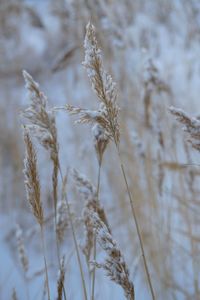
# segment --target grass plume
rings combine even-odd
[[[122,254],[112,236],[108,228],[105,223],[101,220],[97,214],[91,211],[90,212],[90,218],[94,228],[97,234],[97,240],[101,248],[106,252],[107,256],[104,263],[98,264],[95,265],[102,268],[106,271],[107,276],[113,281],[118,284],[122,287],[127,300],[135,300],[134,288],[133,284],[130,279],[128,268],[125,262]]]
[[[40,184],[39,177],[37,169],[37,158],[35,150],[31,140],[29,132],[27,128],[25,128],[24,131],[24,140],[26,148],[26,153],[24,163],[24,168],[25,182],[27,194],[27,198],[31,207],[33,214],[35,217],[37,221],[40,226],[41,237],[42,243],[43,255],[45,268],[46,280],[48,296],[48,300],[50,300],[50,295],[49,282],[47,264],[46,259],[46,255],[44,237],[44,215],[43,210],[40,193]]]

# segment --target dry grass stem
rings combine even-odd
[[[200,73],[199,44],[200,24],[200,2],[195,0],[188,1],[136,0],[115,1],[111,0],[60,0],[54,1],[0,0],[0,113],[0,168],[1,172],[0,187],[1,202],[0,235],[2,271],[0,275],[0,300],[14,299],[39,300],[94,300],[105,299],[153,300],[200,299],[200,246],[200,164],[197,159],[200,151],[199,77]]]
[[[154,93],[159,93],[163,92],[167,93],[171,96],[171,90],[170,88],[160,77],[159,71],[154,63],[153,59],[148,59],[148,60],[145,66],[144,78],[143,79],[144,91],[143,102],[144,100],[145,118],[145,122],[147,127],[151,127],[151,113],[153,102],[152,104],[153,99],[152,98]]]
[[[41,228],[40,233],[41,233],[41,237],[42,245],[43,255],[45,270],[45,277],[46,275],[45,282],[45,287],[47,287],[47,290],[48,300],[50,300],[50,292],[49,281],[48,270],[46,256],[45,240],[44,235],[44,230],[43,226],[39,227]]]
[[[57,134],[55,118],[53,111],[48,109],[47,104],[47,97],[41,92],[39,88],[39,84],[34,81],[30,74],[23,70],[23,75],[26,83],[26,87],[29,92],[29,98],[31,102],[30,107],[25,110],[23,114],[24,116],[30,123],[29,127],[31,131],[33,131],[35,135],[44,148],[50,151],[50,156],[53,161],[57,159],[58,151]]]
[[[84,204],[83,213],[82,213],[85,229],[85,244],[83,247],[83,252],[85,256],[88,263],[90,262],[92,249],[94,246],[94,230],[93,225],[91,222],[90,215],[91,211],[96,212],[103,223],[105,223],[109,231],[110,232],[111,232],[104,209],[100,205],[100,203],[97,197],[97,190],[85,176],[74,169],[72,173],[75,183],[77,189],[82,196],[84,200]]]
[[[118,145],[120,137],[119,126],[118,118],[119,108],[116,102],[117,95],[115,86],[117,85],[113,81],[111,76],[104,70],[102,60],[101,51],[98,47],[97,41],[95,35],[95,30],[93,25],[89,23],[86,29],[86,33],[84,45],[85,51],[85,59],[83,64],[87,71],[88,76],[91,82],[92,86],[98,97],[100,101],[100,105],[98,111],[94,111],[86,109],[75,107],[71,105],[66,105],[60,109],[66,109],[69,113],[73,115],[75,114],[79,115],[78,123],[92,123],[93,125],[97,123],[99,125],[104,129],[104,138],[105,135],[109,138],[114,140]]]
[[[62,300],[63,290],[65,278],[65,269],[64,256],[61,261],[61,268],[59,272],[59,276],[57,284],[57,300]]]
[[[29,129],[36,137],[42,146],[50,153],[50,157],[53,163],[52,183],[53,189],[54,213],[54,218],[56,238],[57,250],[58,263],[60,264],[60,259],[59,238],[57,235],[57,218],[58,186],[59,157],[59,147],[57,139],[57,133],[56,122],[53,110],[48,109],[48,105],[47,98],[44,94],[39,88],[39,84],[34,81],[31,75],[24,71],[23,70],[23,75],[26,83],[26,87],[29,92],[30,107],[25,110],[23,114],[30,124],[27,125]]]
[[[27,125],[39,141],[44,148],[49,151],[51,159],[53,163],[53,172],[52,176],[53,192],[54,205],[55,215],[55,223],[56,221],[57,195],[58,177],[58,148],[56,123],[54,114],[53,110],[49,110],[47,106],[48,106],[47,97],[41,92],[39,88],[39,84],[34,81],[31,75],[24,71],[23,70],[23,75],[26,83],[26,87],[29,92],[30,107],[25,110],[23,114],[25,118],[31,123]]]
[[[187,134],[189,137],[189,141],[192,145],[193,148],[199,151],[200,151],[200,120],[194,117],[191,117],[185,112],[181,109],[177,108],[171,106],[169,109],[172,115],[174,115],[177,120],[183,125],[183,129]]]
[[[66,196],[67,174],[65,177],[64,175],[62,186],[62,197],[60,202],[58,202],[57,213],[57,220],[56,227],[57,235],[59,243],[61,243],[64,241],[64,237],[66,230],[69,225],[69,221],[67,205],[65,200]]]
[[[58,171],[60,171],[62,180],[63,182],[63,178],[59,162],[58,147],[57,136],[57,132],[55,118],[53,110],[47,110],[47,99],[45,95],[39,90],[39,86],[25,70],[23,73],[26,83],[26,87],[29,91],[29,97],[31,101],[31,104],[29,108],[25,110],[24,115],[27,120],[32,124],[29,127],[31,131],[32,131],[39,141],[50,153],[51,160],[53,161],[53,172],[52,179],[53,185],[54,207],[55,231],[57,226],[57,195],[58,175]],[[69,205],[68,200],[66,200],[68,213],[72,230],[80,271],[83,284],[85,299],[87,299],[87,295],[86,290],[79,252],[78,245],[74,228],[72,219],[70,213],[70,209]],[[60,264],[59,243],[57,235],[56,236],[57,252],[59,264]]]
[[[48,300],[50,300],[49,282],[48,277],[48,273],[46,259],[46,251],[45,251],[43,227],[44,223],[44,217],[41,199],[40,196],[40,184],[39,177],[37,169],[37,160],[36,153],[31,140],[29,132],[27,128],[25,128],[24,131],[24,140],[26,148],[26,153],[24,163],[24,168],[25,182],[27,193],[27,198],[30,204],[33,213],[36,219],[40,226],[41,236],[43,251],[44,262],[45,266],[46,280],[48,295]]]
[[[84,299],[86,300],[88,299],[87,294],[86,284],[84,276],[83,268],[82,266],[81,259],[79,251],[78,243],[74,226],[73,220],[72,218],[70,206],[66,193],[65,194],[63,190],[63,196],[65,196],[65,198],[67,209],[68,214],[69,218],[69,222],[71,227],[73,239],[74,244],[77,258],[78,263],[81,277],[82,284],[84,296]],[[61,168],[59,163],[59,170],[62,181],[63,186],[67,185],[66,184],[66,178],[63,176]]]
[[[118,118],[119,108],[116,102],[117,94],[116,89],[116,85],[111,76],[105,70],[103,66],[101,51],[98,46],[97,40],[95,34],[95,30],[94,26],[89,22],[86,28],[86,34],[84,43],[85,53],[85,59],[83,64],[87,71],[88,76],[91,82],[92,86],[98,97],[103,108],[103,113],[106,121],[105,125],[105,129],[110,135],[113,140],[117,143],[119,143],[120,136]]]
[[[67,228],[69,224],[68,219],[68,214],[66,202],[65,202],[63,198],[59,203],[58,201],[57,213],[57,217],[56,230],[59,243],[62,243],[64,240],[64,236]]]
[[[104,106],[105,112],[105,119],[107,119],[108,127],[104,127],[109,133],[115,144],[117,151],[119,159],[121,169],[126,187],[128,194],[133,217],[137,232],[140,244],[145,269],[151,294],[153,300],[155,300],[155,297],[148,268],[147,261],[145,254],[144,249],[141,233],[139,226],[135,209],[133,205],[133,201],[131,193],[129,187],[126,175],[124,166],[122,160],[119,147],[120,137],[118,117],[119,109],[118,105],[116,103],[116,92],[115,83],[113,83],[111,76],[107,74],[103,67],[101,53],[100,49],[98,48],[97,41],[95,35],[95,30],[93,25],[89,23],[86,29],[86,34],[84,46],[85,48],[85,59],[84,63],[83,63],[87,70],[92,86],[101,102]]]
[[[42,204],[40,196],[40,184],[39,177],[37,169],[37,158],[36,153],[31,140],[29,132],[27,128],[25,128],[24,131],[24,140],[26,148],[26,153],[24,163],[25,187],[26,185],[27,198],[31,207],[33,213],[38,222],[42,227],[44,220]]]
[[[118,284],[123,288],[127,300],[133,300],[135,299],[133,282],[131,282],[128,269],[123,257],[123,256],[116,243],[113,239],[105,223],[102,222],[97,213],[90,211],[90,218],[94,228],[97,234],[97,240],[101,248],[106,252],[107,256],[104,262],[100,264],[95,265],[102,268],[106,271],[107,276],[113,281]]]
[[[104,209],[100,205],[99,197],[100,177],[101,164],[99,162],[99,168],[97,184],[97,190],[86,177],[75,170],[73,170],[73,177],[75,181],[76,187],[79,192],[83,196],[85,203],[84,208],[82,213],[85,229],[85,245],[83,248],[83,252],[86,258],[87,263],[89,265],[91,258],[92,249],[94,249],[93,256],[93,260],[96,260],[96,234],[94,230],[93,225],[91,222],[90,215],[91,211],[97,213],[102,222],[106,224],[110,233],[110,229],[109,227]],[[91,299],[94,300],[95,288],[95,267],[94,265],[92,276],[92,292]]]

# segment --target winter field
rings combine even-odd
[[[196,0],[100,0],[0,0],[0,253],[0,300],[81,300],[124,300],[200,300],[200,97],[200,2]]]

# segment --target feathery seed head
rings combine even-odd
[[[43,210],[41,201],[40,196],[40,184],[39,177],[37,169],[37,158],[36,153],[31,140],[29,132],[27,128],[25,128],[24,131],[24,143],[25,141],[26,152],[24,162],[24,169],[25,183],[27,195],[27,198],[31,207],[33,213],[37,220],[40,225],[42,225],[44,220],[43,214]]]
[[[66,203],[63,199],[58,203],[57,212],[57,216],[56,231],[58,238],[58,239],[60,243],[63,242],[64,238],[64,236],[66,229],[68,226],[68,212]]]
[[[84,43],[85,53],[85,59],[83,64],[87,71],[88,76],[90,80],[92,87],[97,95],[101,103],[103,103],[105,107],[104,115],[107,121],[107,125],[105,128],[109,133],[112,139],[118,144],[120,136],[118,118],[119,108],[116,102],[117,94],[116,89],[116,85],[111,76],[104,69],[102,60],[101,51],[98,47],[98,45],[95,34],[95,30],[94,26],[89,22],[86,28],[86,34]]]
[[[23,74],[25,81],[27,90],[29,91],[30,106],[24,111],[23,115],[30,123],[28,126],[31,131],[32,131],[39,141],[42,146],[50,152],[51,159],[54,161],[57,160],[58,152],[57,134],[55,117],[53,110],[47,110],[47,97],[41,92],[39,88],[39,84],[34,81],[31,75],[24,71],[23,70]]]
[[[176,119],[183,125],[183,129],[187,134],[189,136],[189,140],[188,140],[192,145],[193,148],[199,151],[200,151],[200,120],[194,117],[191,117],[185,112],[181,109],[176,108],[172,106],[169,109],[170,113],[175,116]]]
[[[100,106],[98,111],[94,111],[86,109],[75,107],[71,105],[67,105],[61,108],[66,110],[72,115],[78,115],[79,117],[77,123],[90,123],[94,125],[98,124],[104,131],[104,133],[108,139],[112,139],[118,146],[120,139],[119,123],[118,121],[119,107],[116,101],[117,96],[116,85],[111,76],[104,69],[102,60],[101,51],[98,46],[97,40],[95,34],[95,30],[94,26],[89,22],[86,28],[86,34],[84,43],[85,53],[85,59],[83,64],[86,69],[89,78],[93,89],[98,97],[100,101]],[[97,151],[98,159],[101,160],[107,144],[107,142],[102,144],[102,139],[101,143],[95,146]]]
[[[100,206],[100,202],[97,198],[97,193],[96,189],[86,177],[78,172],[77,170],[73,170],[73,176],[76,186],[76,187],[79,192],[83,197],[85,201],[83,210],[82,214],[85,230],[85,243],[83,247],[83,252],[86,257],[87,262],[91,261],[90,260],[91,252],[93,247],[94,237],[94,230],[93,225],[91,222],[90,213],[92,212],[96,212],[101,220],[106,224],[109,231],[110,233],[110,231],[106,216],[104,209]]]
[[[123,256],[116,243],[113,239],[111,234],[106,224],[101,220],[96,212],[91,211],[89,214],[91,222],[97,234],[97,240],[101,248],[106,252],[107,256],[104,262],[97,265],[102,268],[106,271],[107,276],[113,281],[118,284],[123,288],[125,295],[128,300],[134,300],[134,288],[133,284],[130,280],[129,276],[129,272]]]
[[[96,189],[87,178],[87,177],[80,173],[75,169],[71,170],[71,172],[73,179],[76,185],[76,187],[78,191],[83,197],[86,201],[91,200],[95,198],[96,200]]]
[[[39,84],[34,81],[30,74],[25,71],[23,71],[24,78],[26,83],[26,87],[29,92],[30,103],[30,107],[25,110],[23,116],[28,120],[30,124],[28,125],[29,129],[34,135],[38,140],[43,147],[48,151],[49,151],[50,157],[53,163],[53,172],[52,177],[53,193],[54,205],[55,211],[57,206],[57,195],[58,177],[59,159],[58,157],[59,147],[57,139],[57,134],[56,123],[53,109],[48,111],[47,106],[47,97],[41,92],[39,88]]]

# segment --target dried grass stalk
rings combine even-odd
[[[59,162],[57,135],[56,125],[54,113],[52,110],[47,110],[47,99],[45,95],[39,90],[39,86],[25,70],[23,73],[26,83],[26,87],[29,91],[31,103],[30,107],[24,112],[24,116],[28,119],[31,124],[29,126],[30,130],[32,130],[39,141],[50,153],[51,160],[53,161],[54,166],[52,179],[53,183],[54,207],[55,227],[56,229],[57,217],[57,196],[58,174],[59,170],[63,181],[62,173]],[[70,222],[71,226],[78,260],[83,284],[84,292],[85,299],[87,299],[87,294],[81,263],[77,241],[74,229],[72,220],[70,215]],[[59,258],[59,248],[57,236],[56,237],[57,250],[58,260]],[[68,214],[70,210],[67,199],[67,198],[66,199]]]
[[[128,268],[126,264],[123,256],[112,236],[109,231],[105,223],[102,222],[97,213],[90,211],[90,218],[97,235],[97,240],[101,248],[106,252],[107,256],[104,262],[100,264],[95,264],[96,266],[104,269],[108,277],[117,284],[119,284],[123,288],[126,299],[131,300],[135,300],[134,290],[134,286],[130,279]]]
[[[145,115],[145,122],[147,127],[151,127],[151,122],[150,122],[152,107],[152,97],[154,93],[167,92],[170,96],[171,94],[171,90],[169,86],[161,79],[159,72],[153,60],[152,59],[148,59],[146,66],[145,66],[143,82],[144,88],[144,94],[143,99],[144,103]]]
[[[30,107],[25,110],[23,114],[25,118],[29,121],[28,127],[30,131],[34,134],[42,146],[48,151],[49,151],[50,157],[53,163],[52,183],[53,189],[54,213],[55,231],[56,233],[57,209],[57,204],[58,198],[57,194],[58,184],[59,157],[59,148],[57,138],[57,131],[55,118],[53,110],[49,110],[47,106],[48,106],[47,97],[41,92],[39,88],[39,84],[34,81],[30,74],[23,70],[23,75],[26,83],[26,87],[29,92],[30,103]],[[57,254],[58,258],[58,262],[60,263],[60,259],[58,239],[56,234]]]
[[[52,67],[52,72],[56,72],[62,70],[66,68],[69,63],[70,65],[70,63],[72,59],[75,55],[77,51],[80,48],[76,45],[73,46],[71,45],[66,47],[63,52],[59,54],[54,63]]]
[[[194,117],[191,117],[185,112],[181,109],[171,106],[169,109],[169,110],[173,116],[174,115],[177,120],[183,125],[183,129],[187,134],[189,136],[189,140],[188,140],[191,144],[193,148],[199,151],[200,151],[200,120]]]
[[[87,71],[88,76],[91,82],[93,90],[95,91],[101,103],[104,108],[104,114],[107,121],[107,125],[105,128],[109,133],[115,142],[119,143],[120,136],[118,118],[119,108],[116,102],[117,94],[116,89],[116,85],[111,76],[105,70],[103,66],[101,51],[98,46],[97,40],[95,34],[95,30],[94,26],[89,22],[86,28],[86,34],[84,43],[85,53],[85,59],[83,63]]]
[[[48,272],[47,267],[45,246],[44,239],[44,217],[42,204],[40,196],[40,185],[39,176],[37,170],[37,160],[36,153],[31,140],[28,129],[26,127],[24,130],[24,140],[26,148],[26,153],[24,163],[24,168],[25,182],[27,194],[27,200],[28,198],[33,213],[36,218],[36,219],[40,226],[41,237],[43,250],[44,265],[45,265],[46,280],[48,295],[48,300],[50,300],[50,292],[49,287]]]
[[[79,251],[78,243],[74,226],[73,221],[72,215],[71,214],[70,205],[66,194],[64,188],[62,192],[64,198],[65,198],[66,203],[67,207],[67,210],[69,218],[69,222],[71,227],[73,239],[75,247],[78,263],[81,276],[82,283],[84,295],[84,299],[86,300],[88,299],[87,294],[87,292],[85,280],[82,266],[81,259]],[[61,168],[59,168],[59,170],[61,177],[63,185],[63,188],[66,184],[66,181],[65,183],[66,178],[63,177]],[[65,293],[64,294],[65,296]]]
[[[62,243],[64,240],[64,236],[66,229],[67,228],[69,224],[68,211],[67,205],[65,200],[66,194],[67,176],[64,176],[63,180],[62,189],[62,196],[61,200],[58,204],[57,211],[57,217],[56,228],[57,236],[59,243]]]
[[[120,135],[118,118],[119,108],[116,102],[116,91],[115,84],[112,79],[110,75],[104,70],[102,61],[101,52],[98,46],[97,41],[95,35],[95,30],[93,25],[89,23],[86,29],[86,34],[84,46],[85,48],[85,59],[84,63],[83,63],[87,70],[88,76],[90,79],[92,86],[100,100],[100,102],[103,107],[103,113],[108,125],[103,127],[107,131],[114,142],[117,150],[120,165],[122,173],[127,190],[132,213],[138,236],[142,253],[143,260],[148,281],[151,293],[152,299],[155,300],[155,297],[148,268],[142,239],[135,209],[133,205],[132,195],[131,195],[125,170],[121,157],[119,146],[120,140]]]
[[[23,114],[25,118],[29,121],[31,125],[29,125],[30,130],[34,131],[35,135],[44,148],[50,151],[52,161],[57,157],[58,151],[57,134],[55,118],[53,111],[47,108],[47,97],[41,92],[39,88],[39,84],[34,81],[31,75],[24,71],[23,70],[23,75],[26,83],[26,87],[29,92],[29,98],[31,102],[30,107],[25,110]]]
[[[64,289],[62,288],[64,288],[65,274],[64,258],[65,257],[63,257],[60,264],[61,266],[60,270],[59,271],[59,276],[57,284],[57,291],[58,297],[57,295],[57,300],[62,300],[62,297]]]
[[[68,212],[66,202],[62,199],[58,204],[57,213],[57,217],[56,230],[59,243],[62,243],[64,240],[64,236],[66,229],[67,228],[69,224],[68,219]]]
[[[25,183],[27,195],[27,198],[31,207],[33,213],[38,223],[42,226],[44,221],[43,210],[42,204],[40,196],[40,184],[39,177],[37,169],[37,158],[35,150],[31,140],[30,135],[28,129],[24,128],[24,140],[26,148],[26,152],[24,162],[24,167]]]
[[[97,41],[95,35],[95,30],[93,25],[89,23],[86,28],[86,34],[84,43],[85,53],[85,59],[83,64],[86,69],[93,88],[97,95],[100,101],[100,105],[98,111],[94,111],[86,109],[75,107],[71,105],[67,105],[63,107],[55,109],[63,109],[67,110],[70,114],[79,116],[77,123],[92,123],[92,125],[95,125],[94,129],[97,129],[96,125],[99,125],[99,131],[103,132],[104,140],[106,135],[106,143],[104,143],[103,148],[101,147],[100,151],[104,150],[107,144],[109,139],[113,139],[117,145],[120,139],[119,124],[118,120],[119,108],[116,101],[117,95],[116,89],[116,85],[113,81],[111,76],[104,69],[102,60],[101,51],[98,47]],[[102,155],[101,153],[99,159]]]
[[[64,107],[56,107],[55,110],[61,109],[66,111],[71,115],[78,115],[78,119],[75,123],[82,124],[92,124],[92,131],[94,143],[95,148],[98,160],[98,161],[101,165],[103,154],[111,138],[111,134],[108,129],[109,125],[109,123],[105,114],[105,110],[101,104],[100,107],[98,111],[90,110],[85,109],[66,104]]]
[[[55,213],[56,215],[57,199],[58,175],[59,162],[58,157],[59,145],[58,147],[57,134],[56,123],[54,114],[53,110],[49,110],[47,106],[48,106],[47,97],[41,92],[39,88],[39,84],[34,81],[31,75],[24,71],[23,70],[23,75],[26,83],[26,87],[29,92],[29,98],[31,102],[30,107],[25,110],[23,114],[24,116],[30,123],[28,126],[29,128],[34,134],[44,148],[49,151],[51,159],[53,163],[53,172],[52,177],[53,191],[54,205]]]
[[[97,193],[96,189],[86,177],[78,172],[77,170],[73,170],[72,173],[75,184],[77,189],[84,199],[85,202],[82,214],[85,230],[85,243],[82,249],[88,263],[90,262],[91,255],[92,249],[94,245],[94,230],[92,222],[91,224],[90,213],[91,211],[96,212],[103,223],[105,223],[109,231],[110,232],[111,232],[104,209],[100,206],[100,203],[97,197]]]

